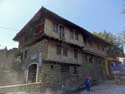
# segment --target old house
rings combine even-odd
[[[94,80],[99,81],[103,80],[106,73],[105,72],[105,63],[107,59],[108,55],[108,52],[112,46],[113,45],[109,43],[97,37],[96,37],[83,28],[65,19],[50,11],[45,8],[42,7],[35,15],[23,28],[15,37],[14,40],[19,42],[20,60],[21,58],[22,67],[21,65],[23,72],[24,70],[24,79],[26,83],[35,82],[40,82],[45,86],[63,88],[71,88],[80,86],[83,82],[84,77],[87,75],[91,75],[93,79]]]

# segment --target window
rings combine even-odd
[[[28,51],[26,49],[24,53],[24,58],[27,58],[27,55]]]
[[[105,47],[103,45],[102,47],[102,51],[105,51]]]
[[[69,65],[61,65],[61,72],[69,72]]]
[[[75,31],[75,39],[78,40],[78,32]]]
[[[64,30],[64,26],[56,23],[53,23],[53,31],[59,34],[61,38],[64,38],[65,36]]]
[[[54,67],[52,64],[50,67],[53,71]]]
[[[21,56],[20,57],[22,62],[23,58],[23,52],[21,52]]]
[[[56,52],[57,55],[61,55],[61,45],[57,45]]]
[[[78,58],[78,53],[77,49],[74,49],[74,56],[77,60]]]
[[[93,63],[93,57],[91,56],[89,56],[89,63]]]
[[[72,29],[70,32],[70,38],[73,39],[74,39],[74,33]]]
[[[58,24],[53,24],[53,30],[54,32],[58,32]]]
[[[64,47],[63,50],[63,54],[64,56],[68,56],[68,52],[67,47]]]
[[[54,23],[53,26],[53,31],[59,33],[60,37],[65,37],[64,31],[64,27],[65,26]]]
[[[74,69],[73,74],[78,74],[78,70],[77,66],[74,66]]]
[[[60,25],[59,28],[60,33],[60,37],[65,37],[64,30],[64,26]]]

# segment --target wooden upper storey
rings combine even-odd
[[[84,48],[85,51],[88,51],[102,55],[104,55],[105,56],[109,50],[113,47],[113,45],[95,36],[83,28],[63,18],[48,10],[42,7],[36,14],[24,27],[15,37],[14,40],[19,41],[19,47],[23,47],[29,45],[33,45],[31,44],[38,42],[36,41],[40,41],[42,38],[46,38],[48,37],[57,40],[73,45],[83,48]]]

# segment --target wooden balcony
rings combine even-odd
[[[99,56],[103,56],[103,57],[107,56],[107,52],[103,51],[102,50],[95,47],[85,46],[84,50],[90,52],[94,53]]]

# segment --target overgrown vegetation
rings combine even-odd
[[[116,47],[112,50],[116,52],[115,53],[124,55],[123,51],[125,46],[125,32],[124,31],[117,34],[114,34],[109,32],[103,31],[105,32],[93,32],[94,35],[105,40],[106,41],[111,43]]]

